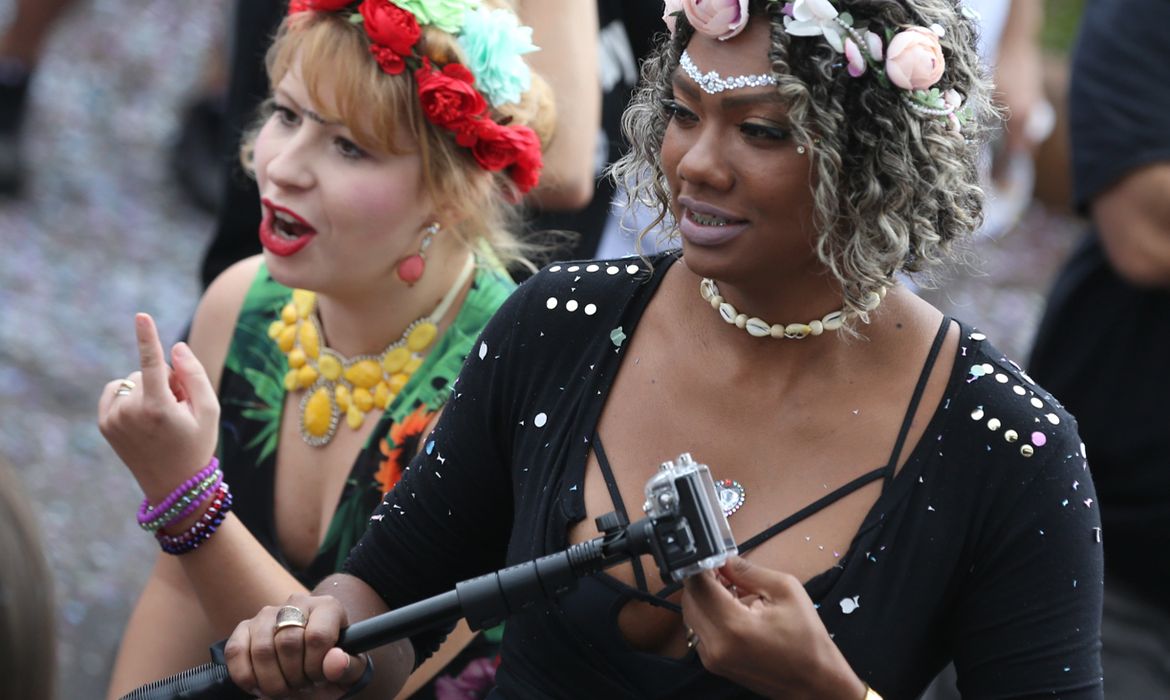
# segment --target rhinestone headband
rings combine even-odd
[[[701,73],[685,49],[680,57],[680,65],[688,76],[705,92],[709,94],[716,94],[728,90],[749,87],[775,86],[779,83],[774,76],[763,74],[721,77],[716,71],[710,71],[705,74]]]

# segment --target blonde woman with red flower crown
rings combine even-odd
[[[141,313],[135,320],[142,370],[107,385],[99,404],[99,427],[145,491],[137,522],[156,537],[162,549],[126,629],[107,695],[117,697],[147,682],[207,661],[208,645],[227,636],[239,620],[311,587],[341,567],[385,492],[393,488],[452,393],[455,376],[485,323],[514,287],[504,270],[526,252],[512,233],[514,203],[537,185],[553,119],[549,90],[528,67],[525,56],[537,50],[531,33],[503,3],[466,0],[293,0],[266,59],[273,92],[244,148],[244,159],[259,184],[263,220],[258,233],[265,252],[232,266],[209,287],[194,318],[189,344],[176,344],[167,360],[151,318]],[[459,628],[406,688],[404,695],[435,679],[426,691],[491,685],[497,639]],[[587,3],[572,3],[565,13],[574,18]]]

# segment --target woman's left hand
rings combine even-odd
[[[864,698],[866,688],[830,637],[800,581],[791,575],[757,566],[741,557],[734,557],[718,572],[704,572],[686,579],[682,601],[684,621],[688,628],[689,644],[695,648],[706,669],[766,696],[792,698]]]

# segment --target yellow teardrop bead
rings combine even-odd
[[[286,391],[295,391],[298,387],[298,379],[297,370],[291,368],[286,374],[283,381]]]
[[[399,347],[387,353],[383,359],[382,364],[383,370],[388,374],[393,374],[401,371],[406,364],[410,359],[411,355],[410,351],[405,347]]]
[[[351,404],[351,394],[347,387],[343,385],[338,385],[335,390],[335,400],[342,411],[348,411]]]
[[[407,339],[406,346],[411,352],[421,352],[428,348],[433,341],[437,334],[437,327],[431,322],[419,324],[409,335]]]
[[[372,389],[382,378],[382,372],[378,362],[374,360],[363,360],[351,366],[345,370],[345,379],[355,386],[365,389]]]
[[[320,353],[320,343],[319,334],[316,327],[313,323],[307,321],[300,324],[298,333],[300,344],[308,357],[317,359]]]
[[[288,353],[288,363],[291,368],[296,369],[306,365],[306,359],[304,351],[299,348],[295,348]]]
[[[408,361],[402,370],[404,372],[409,375],[415,373],[424,362],[424,358],[415,356]]]
[[[327,354],[320,357],[318,361],[318,366],[321,373],[328,381],[335,381],[341,376],[342,370],[342,365],[334,356]]]
[[[267,335],[273,340],[277,339],[286,325],[282,320],[275,320],[268,326]]]
[[[324,436],[328,433],[332,418],[332,407],[330,403],[328,391],[323,387],[314,392],[306,403],[302,419],[305,430],[308,434],[319,438]]]
[[[297,379],[300,387],[306,388],[312,385],[317,380],[318,372],[312,366],[306,365],[301,367],[297,371]]]
[[[409,380],[409,375],[404,373],[399,373],[392,376],[389,381],[389,388],[395,395],[401,392],[403,388]]]
[[[292,298],[292,304],[294,305],[297,315],[301,318],[307,318],[313,309],[315,301],[315,295],[312,291],[298,289],[293,291]]]
[[[296,334],[296,326],[285,326],[280,332],[277,341],[278,346],[282,352],[288,353],[292,350],[295,344]]]
[[[367,389],[358,387],[352,393],[353,405],[351,408],[355,407],[363,412],[368,412],[373,406],[373,397]]]
[[[281,319],[285,324],[294,324],[298,318],[296,309],[294,305],[288,302],[281,310]]]
[[[374,393],[374,405],[383,411],[387,407],[392,397],[389,386],[384,382],[380,382],[376,387]]]
[[[358,409],[355,405],[351,405],[346,413],[346,420],[349,427],[355,430],[361,427],[361,426],[364,421],[365,413]]]

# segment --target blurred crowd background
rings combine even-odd
[[[200,158],[212,151],[216,90],[222,83],[232,1],[79,0],[49,35],[31,92],[23,142],[28,167],[20,195],[0,198],[0,457],[12,464],[35,513],[49,560],[57,604],[59,698],[101,698],[120,632],[154,555],[155,544],[138,529],[132,514],[142,494],[102,439],[94,421],[100,387],[137,367],[132,322],[135,310],[155,316],[165,341],[180,337],[201,291],[197,269],[213,227],[213,207]],[[937,305],[983,328],[1011,358],[1025,360],[1050,280],[1086,225],[1068,212],[1068,160],[1064,129],[1067,58],[1084,0],[1047,0],[1043,36],[1047,98],[1055,108],[1055,128],[1036,153],[1034,196],[1005,232],[972,242],[967,265],[952,271],[937,290],[922,290]],[[0,25],[10,18],[13,0],[0,0]]]

